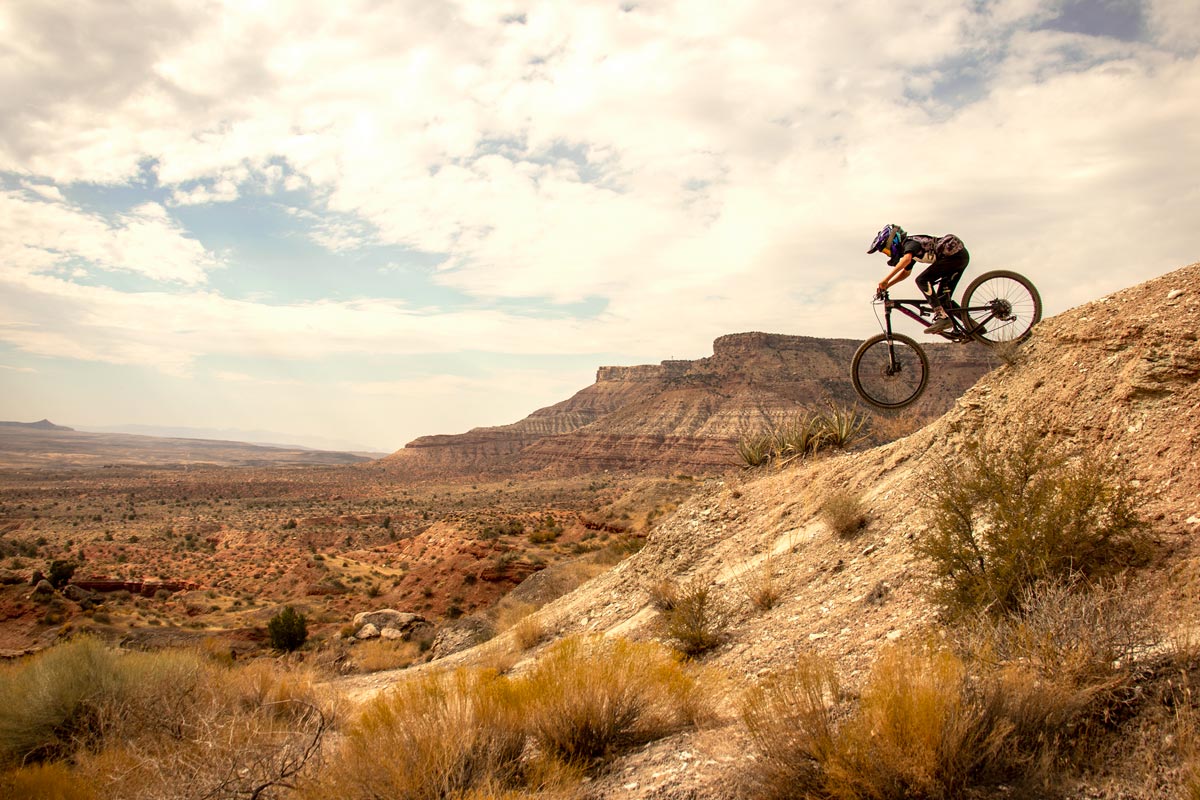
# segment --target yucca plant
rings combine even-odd
[[[829,403],[814,419],[814,425],[822,431],[822,444],[842,449],[850,448],[868,436],[868,428],[869,416],[858,412],[855,408]]]
[[[813,416],[802,419],[793,419],[776,428],[773,434],[774,446],[777,456],[785,462],[816,454],[825,444],[826,432],[818,417]]]
[[[745,437],[738,442],[738,454],[744,464],[747,468],[755,468],[765,465],[771,460],[773,452],[773,438],[768,434],[759,434]]]

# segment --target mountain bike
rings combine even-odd
[[[925,390],[929,375],[929,361],[923,348],[910,337],[893,332],[891,314],[894,309],[927,327],[932,321],[933,308],[928,299],[893,299],[885,291],[877,293],[873,303],[878,318],[880,305],[883,309],[882,332],[867,340],[859,347],[852,360],[852,379],[855,390],[867,402],[882,409],[900,409],[914,402]],[[1033,326],[1041,319],[1042,307],[1040,295],[1033,283],[1020,274],[1003,269],[982,274],[969,284],[960,303],[949,302],[945,305],[952,326],[933,334],[958,343],[976,341],[992,346],[1020,343],[1029,337]]]

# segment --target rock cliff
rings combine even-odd
[[[792,415],[828,402],[851,405],[858,401],[849,380],[849,365],[859,341],[752,332],[722,336],[713,342],[713,356],[695,360],[671,360],[652,365],[599,367],[595,383],[562,402],[540,410],[511,425],[475,429],[463,434],[420,437],[386,460],[388,467],[426,476],[520,473],[545,470],[573,472],[654,468],[712,472],[735,465],[737,440]],[[945,412],[962,392],[998,363],[988,349],[977,345],[931,344],[927,346],[934,375],[917,411],[926,419]]]

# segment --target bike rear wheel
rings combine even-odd
[[[926,353],[912,338],[894,333],[889,341],[886,334],[881,333],[867,340],[859,347],[852,360],[852,381],[855,389],[866,402],[883,409],[900,409],[914,402],[925,389],[930,371]]]
[[[1003,269],[982,274],[969,285],[964,294],[961,303],[969,318],[968,326],[977,340],[990,344],[1021,342],[1030,336],[1033,325],[1041,319],[1042,305],[1040,296],[1035,286],[1025,276]]]

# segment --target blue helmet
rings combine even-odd
[[[889,223],[877,234],[870,248],[867,252],[870,254],[879,251],[886,247],[890,250],[893,255],[899,252],[899,248],[907,234],[901,227],[893,223]]]

